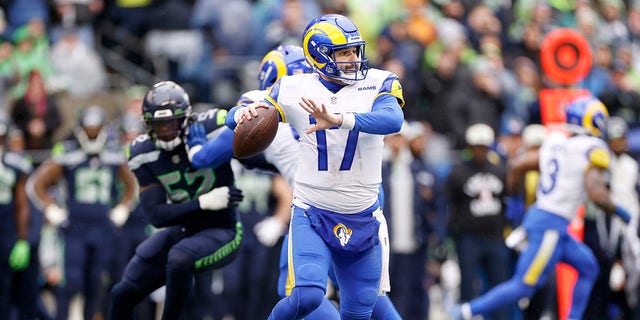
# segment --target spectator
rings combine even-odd
[[[506,173],[504,165],[492,163],[489,158],[489,149],[494,143],[494,130],[486,124],[478,123],[468,127],[465,132],[466,142],[471,155],[469,159],[453,167],[446,184],[446,192],[449,208],[449,224],[450,234],[455,241],[461,273],[460,294],[460,301],[468,301],[480,295],[482,289],[476,284],[481,271],[485,274],[488,281],[487,286],[492,287],[509,278],[509,261],[508,252],[503,241],[503,229],[505,225],[504,209],[502,203],[502,199],[506,192],[505,183],[505,177]],[[507,319],[505,311],[495,313],[494,319]]]
[[[85,97],[102,92],[107,88],[107,74],[101,58],[94,48],[82,41],[77,31],[71,30],[65,30],[58,41],[53,43],[51,50],[51,64],[53,69],[56,85],[62,89],[66,89],[71,96],[78,97]]]
[[[24,97],[16,102],[12,109],[11,114],[16,126],[24,133],[25,143],[25,149],[30,150],[46,149],[51,148],[53,141],[52,141],[54,132],[61,125],[61,117],[55,99],[47,93],[42,75],[38,71],[34,70],[29,74],[29,83]]]
[[[432,229],[430,224],[434,219],[436,193],[435,189],[436,179],[435,175],[422,158],[425,144],[425,130],[422,124],[418,122],[404,123],[399,134],[394,134],[386,137],[385,142],[391,158],[383,162],[384,213],[389,225],[391,246],[390,273],[393,290],[389,295],[402,318],[406,320],[421,320],[428,316],[429,300],[426,287],[428,282],[425,270],[427,246]]]

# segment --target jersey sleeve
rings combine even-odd
[[[286,122],[285,114],[284,111],[277,101],[278,101],[279,90],[280,88],[281,80],[278,80],[269,90],[265,98],[265,102],[273,106],[278,110],[280,117],[281,122]]]
[[[29,175],[32,172],[33,168],[31,161],[24,156],[24,155],[13,152],[8,152],[5,157],[5,161],[6,165],[12,168],[21,174]]]
[[[401,84],[397,75],[391,73],[383,82],[379,92],[378,97],[382,95],[389,95],[393,96],[397,99],[400,106],[404,108],[405,101],[403,97],[403,93]]]
[[[196,121],[201,124],[205,127],[205,131],[208,135],[213,132],[220,128],[225,126],[225,120],[227,116],[228,111],[224,109],[210,109],[205,112],[199,113],[197,116]]]
[[[161,152],[148,146],[153,143],[146,134],[140,136],[130,144],[127,151],[128,165],[130,169],[137,178],[139,186],[143,187],[158,182],[156,177],[148,167],[148,164],[157,161]]]

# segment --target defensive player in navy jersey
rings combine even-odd
[[[218,151],[227,156],[214,168],[193,169],[190,164],[184,142],[189,123],[194,122],[202,125],[208,137],[214,137],[224,125],[226,110],[213,109],[201,114],[192,114],[188,96],[182,87],[171,81],[164,81],[156,84],[145,94],[142,107],[142,115],[147,127],[147,133],[140,135],[129,147],[129,166],[135,175],[139,185],[140,201],[151,223],[161,230],[153,234],[138,247],[135,255],[130,261],[120,282],[115,285],[111,293],[111,303],[108,318],[113,320],[132,319],[132,309],[146,296],[161,286],[166,285],[166,296],[162,319],[178,319],[192,286],[195,274],[224,266],[234,258],[242,241],[243,231],[235,207],[242,199],[242,192],[234,187],[234,177],[229,162],[233,154],[231,145]]]
[[[111,243],[114,233],[114,224],[122,224],[128,215],[129,207],[135,193],[135,180],[128,168],[118,141],[108,141],[106,131],[106,115],[100,106],[90,106],[81,111],[72,139],[58,142],[52,150],[52,158],[44,162],[35,173],[33,184],[36,200],[44,210],[45,217],[51,225],[58,226],[65,242],[64,255],[64,280],[57,290],[57,319],[68,319],[69,302],[74,295],[82,291],[85,299],[83,312],[85,319],[91,319],[97,309],[101,282],[101,275],[110,259],[111,251],[104,243]],[[64,205],[59,205],[54,197],[49,194],[49,188],[57,184],[66,196]],[[125,191],[119,200],[114,198],[117,179],[124,183]]]
[[[399,131],[403,120],[401,107],[404,103],[398,77],[389,72],[369,68],[364,53],[365,43],[355,25],[347,17],[331,14],[317,18],[308,25],[303,35],[303,47],[306,59],[314,66],[315,73],[283,77],[272,87],[264,101],[232,109],[227,118],[227,124],[230,128],[256,115],[255,107],[266,104],[278,108],[281,121],[292,123],[300,137],[289,244],[289,270],[292,287],[291,294],[276,305],[268,319],[302,319],[322,303],[326,288],[329,269],[332,265],[340,288],[340,315],[342,319],[370,319],[378,294],[389,291],[388,274],[383,253],[389,244],[380,240],[386,237],[386,225],[382,224],[380,205],[378,200],[384,135]]]
[[[4,317],[9,314],[14,290],[13,281],[17,272],[24,270],[30,265],[31,247],[28,241],[29,210],[25,188],[27,177],[31,170],[31,165],[20,155],[9,151],[4,147],[9,129],[9,122],[4,117],[0,121],[0,260],[0,317]]]

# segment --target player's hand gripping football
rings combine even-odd
[[[317,105],[313,100],[302,97],[302,101],[298,103],[302,108],[311,114],[316,120],[316,124],[311,125],[306,131],[307,134],[312,133],[318,130],[322,130],[341,125],[343,120],[342,115],[338,114],[329,113],[326,108],[324,104]]]
[[[238,203],[242,201],[244,197],[241,190],[234,187],[223,186],[225,187],[216,188],[198,197],[200,208],[204,210],[210,210],[215,211],[224,209],[230,207],[235,207]]]
[[[234,115],[234,119],[237,124],[241,124],[245,121],[249,121],[259,115],[256,109],[259,107],[264,107],[268,108],[269,106],[267,103],[261,101],[255,102],[250,104],[243,108],[238,109]]]

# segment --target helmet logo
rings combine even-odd
[[[155,111],[153,116],[156,118],[161,118],[174,116],[172,110],[168,109],[163,109],[161,110],[157,110]]]

